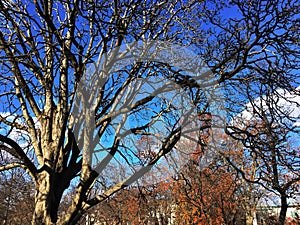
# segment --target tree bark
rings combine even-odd
[[[254,219],[252,214],[246,213],[246,225],[253,225],[253,221]]]
[[[281,204],[280,213],[278,221],[278,225],[284,225],[285,223],[286,215],[288,207],[287,201],[287,197],[285,193],[284,193],[282,194],[281,195]]]
[[[36,186],[35,203],[35,208],[32,221],[32,225],[52,225],[56,224],[57,218],[57,208],[55,202],[56,201],[55,196],[51,187],[51,175],[45,170],[43,170],[43,171],[39,173],[38,178],[36,183],[37,187]]]

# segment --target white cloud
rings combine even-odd
[[[250,102],[244,106],[246,108],[231,121],[231,125],[238,126],[242,126],[246,123],[257,119],[257,115],[255,115],[253,107],[257,109],[262,110],[268,113],[267,98],[272,99],[276,104],[276,109],[279,116],[289,115],[287,116],[294,120],[293,127],[300,127],[300,86],[296,90],[297,94],[288,92],[288,91],[281,89],[276,90],[276,94],[269,96],[265,96],[254,99],[251,104]]]
[[[3,123],[0,123],[1,124],[0,129],[0,134],[5,135],[9,132],[9,133],[8,137],[15,141],[19,144],[21,148],[25,148],[28,147],[29,133],[23,130],[21,130],[14,128],[11,129],[11,127]],[[16,115],[6,112],[0,112],[0,116],[1,116],[7,120],[7,121],[12,122],[19,124],[23,126],[27,126],[25,122],[20,118],[17,118],[16,120]],[[39,122],[36,117],[33,117],[33,120],[36,128],[40,128],[41,126]]]

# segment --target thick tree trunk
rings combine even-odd
[[[62,196],[62,192],[56,190],[51,183],[50,176],[45,170],[39,178],[39,181],[36,193],[35,200],[35,208],[33,217],[32,221],[32,225],[76,225],[80,219],[83,213],[80,206],[76,204],[71,205],[65,216],[58,221],[58,210],[60,201]],[[76,195],[74,198],[74,202],[76,203],[80,202],[80,197]],[[51,182],[54,183],[56,182]]]
[[[288,207],[287,201],[287,197],[285,193],[283,194],[281,194],[281,206],[280,213],[278,221],[278,225],[284,225],[285,223],[286,215]]]
[[[36,183],[37,187],[36,186],[35,203],[35,208],[32,221],[32,225],[52,225],[56,224],[57,218],[57,211],[58,205],[56,202],[55,196],[51,187],[51,178],[50,174],[46,171],[45,170],[39,173],[38,179]]]

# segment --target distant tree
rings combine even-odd
[[[28,179],[28,175],[23,171],[19,169],[15,169],[4,173],[2,172],[0,175],[0,189],[1,193],[0,210],[0,223],[4,225],[15,224],[25,224],[23,225],[31,224],[32,215],[34,207],[34,187],[32,182]]]
[[[229,225],[240,224],[244,222],[246,217],[245,200],[245,196],[249,196],[251,193],[243,192],[242,188],[242,184],[236,174],[225,161],[225,164],[222,156],[215,154],[209,161],[204,164],[201,162],[206,155],[194,154],[191,159],[180,172],[172,187],[172,194],[176,208],[176,223],[199,224],[207,225],[214,224],[225,224]]]

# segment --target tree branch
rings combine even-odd
[[[0,141],[12,147],[13,148],[8,148],[7,146],[3,145],[1,146],[0,144],[0,148],[1,148],[14,156],[18,159],[21,160],[28,169],[31,175],[35,180],[36,177],[37,169],[35,166],[27,156],[19,145],[13,140],[12,139],[0,134]]]

